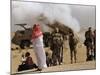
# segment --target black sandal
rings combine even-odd
[[[43,70],[38,68],[36,71],[41,71]]]

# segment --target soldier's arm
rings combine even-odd
[[[87,32],[85,32],[85,39],[87,35]]]

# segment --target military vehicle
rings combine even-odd
[[[26,47],[30,47],[31,43],[31,40],[32,28],[28,28],[24,27],[28,24],[16,24],[14,25],[20,26],[24,28],[24,30],[17,30],[15,33],[14,37],[12,39],[12,43],[13,43],[20,46],[20,48],[24,49]],[[50,46],[48,44],[50,36],[50,32],[44,32],[43,34],[43,38],[44,46],[46,47]]]
[[[25,47],[29,47],[31,43],[31,40],[32,28],[28,28],[24,27],[28,24],[16,24],[14,25],[20,26],[24,28],[24,30],[17,30],[15,33],[14,37],[12,39],[12,43],[13,43],[20,46],[20,48],[24,49]]]

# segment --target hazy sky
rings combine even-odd
[[[90,6],[76,5],[71,5],[72,13],[72,15],[76,17],[80,23],[81,26],[90,26],[95,27],[95,16],[96,18],[95,11],[95,6]]]
[[[91,6],[81,5],[67,5],[70,7],[72,16],[77,19],[78,23],[79,22],[81,29],[82,27],[86,28],[90,26],[95,27],[95,15],[96,17],[95,12],[95,6]],[[12,26],[12,31],[14,31],[19,28],[14,28],[14,25],[13,24],[18,22],[14,20],[13,21],[13,16],[15,15],[12,15],[12,23],[11,28]],[[16,4],[16,3],[15,2],[15,4]],[[12,10],[13,12],[13,9]],[[61,13],[61,15],[62,15],[62,14]],[[59,15],[58,14],[58,16],[59,16]]]

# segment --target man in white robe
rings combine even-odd
[[[33,27],[32,36],[32,42],[34,49],[37,59],[38,70],[42,70],[43,68],[47,68],[46,59],[46,57],[43,45],[43,35],[40,29],[40,25],[36,25],[36,23]]]

